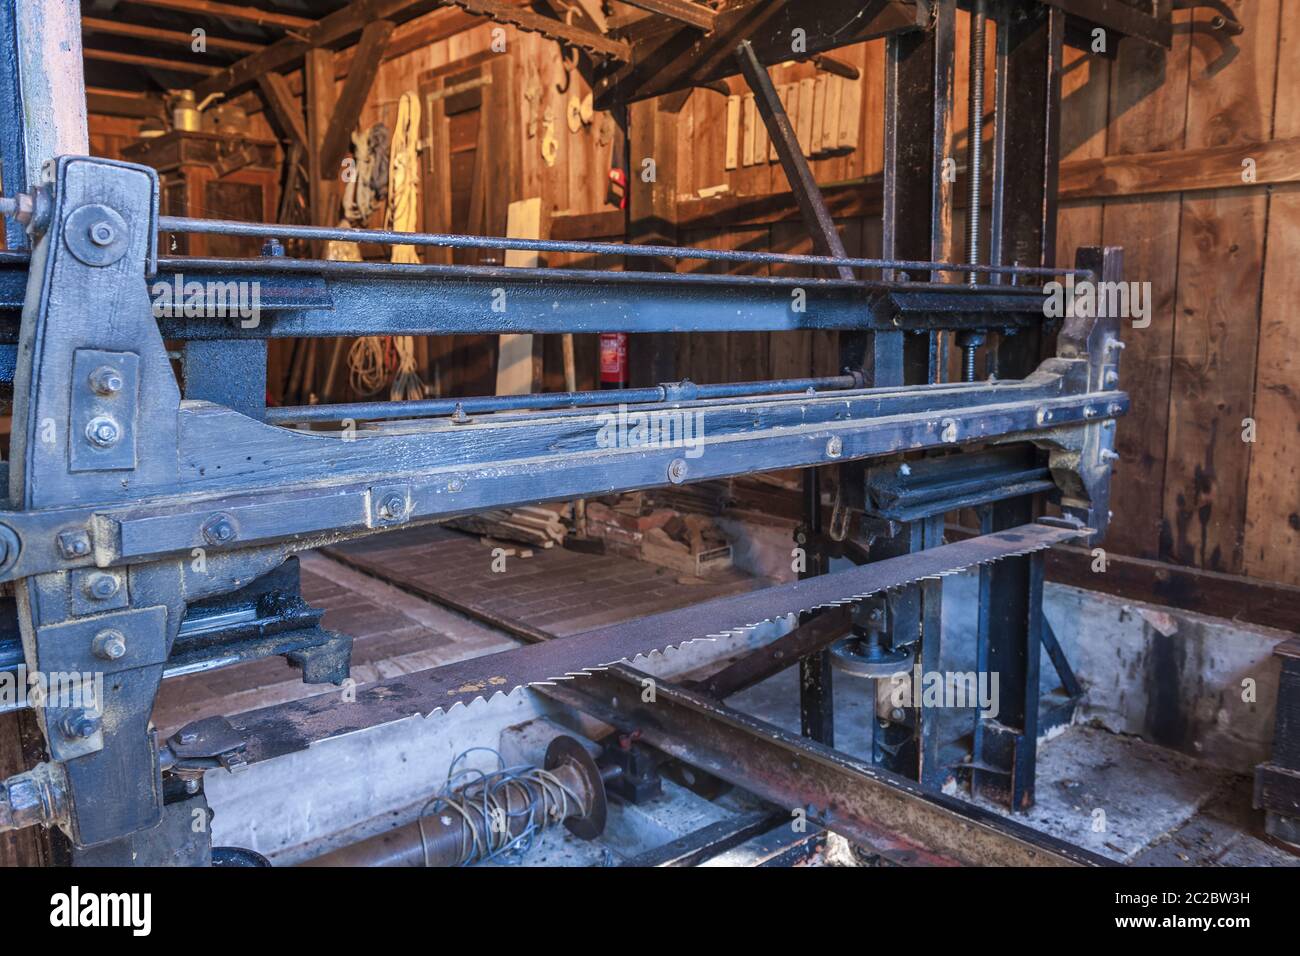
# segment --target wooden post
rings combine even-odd
[[[628,242],[677,245],[676,210],[677,176],[676,149],[677,115],[667,110],[661,98],[637,102],[629,106],[628,153],[629,177],[627,194]],[[673,380],[676,376],[675,338],[668,333],[650,333],[629,336],[629,384],[633,387],[646,386]],[[675,271],[675,263],[638,258],[628,263],[627,269],[645,271]]]

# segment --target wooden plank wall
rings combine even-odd
[[[1223,188],[1170,190],[1139,187],[1105,199],[1098,188],[1061,204],[1058,226],[1058,262],[1071,261],[1077,246],[1104,243],[1125,247],[1128,279],[1152,283],[1151,326],[1126,329],[1123,380],[1133,399],[1133,412],[1120,425],[1109,548],[1119,554],[1300,586],[1300,364],[1293,353],[1300,326],[1294,305],[1300,288],[1294,263],[1300,251],[1300,184],[1282,181],[1251,184],[1240,180],[1243,162],[1262,144],[1282,145],[1300,134],[1300,0],[1229,0],[1246,31],[1224,44],[1213,31],[1191,28],[1191,12],[1177,12],[1173,48],[1166,53],[1129,40],[1113,59],[1068,50],[1063,81],[1062,158],[1065,163],[1147,154],[1188,154],[1196,176],[1203,175]],[[692,336],[681,354],[681,373],[699,381],[742,380],[764,366],[771,375],[831,369],[835,350],[818,346],[805,334]],[[786,189],[779,169],[723,171],[726,101],[719,93],[696,91],[682,111],[681,195],[726,182],[735,196]],[[861,147],[850,156],[811,162],[820,183],[880,172],[882,43],[842,50],[871,80],[864,89]],[[798,221],[720,226],[691,222],[681,229],[685,244],[790,251],[810,249]],[[850,251],[870,255],[879,249],[879,219],[864,217],[837,221]],[[966,74],[965,15],[959,15],[955,148],[964,163]],[[772,71],[777,85],[813,68],[795,65]],[[1244,419],[1254,420],[1255,441],[1243,441]],[[954,227],[963,234],[961,209]]]

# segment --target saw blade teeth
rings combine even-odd
[[[611,660],[535,680],[523,680],[508,687],[502,686],[487,694],[476,694],[468,700],[461,697],[446,705],[435,705],[428,715],[449,713],[459,707],[488,706],[500,696],[509,697],[528,688],[555,687],[561,682],[595,674],[616,666],[665,656],[698,641],[715,641],[730,638],[742,638],[769,622],[787,619],[797,620],[800,615],[853,605],[873,596],[895,594],[926,581],[936,581],[996,562],[1045,550],[1058,542],[1039,540],[1026,547],[991,555],[980,555],[938,570],[931,570],[908,581],[885,585],[874,587],[848,595],[828,596],[810,601],[808,606],[792,611],[788,606],[756,622],[723,628],[699,636],[666,641],[661,645]],[[791,597],[805,592],[800,583],[811,583],[812,578],[804,582],[791,582]],[[468,692],[474,687],[461,684]],[[1003,539],[993,543],[994,548],[1002,543]],[[448,689],[448,695],[461,691]],[[556,643],[563,644],[565,638],[559,638]],[[575,661],[568,661],[567,666],[574,666]]]

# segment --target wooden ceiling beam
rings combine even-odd
[[[210,77],[220,70],[215,67],[184,61],[172,60],[105,50],[86,48],[82,53],[87,60],[96,60],[136,66],[143,68],[182,73],[191,73]]]
[[[525,6],[518,6],[508,0],[455,0],[458,6],[500,23],[509,24],[527,32],[536,32],[553,39],[558,39],[583,49],[609,56],[624,62],[630,59],[631,47],[622,41],[536,13]]]
[[[356,48],[350,72],[338,97],[320,145],[320,164],[322,169],[336,169],[343,160],[350,142],[350,136],[360,117],[361,111],[377,73],[385,47],[395,25],[390,20],[368,23]]]
[[[164,118],[165,109],[161,99],[143,94],[93,87],[86,87],[88,113],[92,114],[136,118]]]
[[[224,3],[213,0],[123,0],[131,4],[191,14],[198,14],[287,30],[301,31],[315,26],[319,21],[261,9]]]
[[[90,34],[104,34],[166,44],[180,45],[191,49],[195,38],[190,33],[92,17],[82,17],[83,37],[83,47]],[[247,54],[255,53],[265,47],[261,44],[212,36],[208,34],[204,39],[207,48]]]
[[[658,14],[705,31],[713,30],[716,17],[715,11],[688,0],[622,0],[627,4],[645,11]]]
[[[379,20],[393,19],[411,7],[428,0],[357,0],[316,22],[298,34],[286,37],[222,70],[199,85],[196,91],[200,97],[217,92],[228,94],[255,84],[259,76],[268,72],[277,72],[302,59],[309,50],[333,46],[351,35],[361,33],[367,24]]]
[[[922,29],[927,21],[926,6],[915,0],[730,0],[717,11],[713,29],[705,34],[691,26],[678,26],[659,17],[655,29],[640,33],[640,20],[631,59],[596,81],[594,93],[597,109],[711,84],[739,72],[734,53],[741,40],[750,40],[760,64],[767,65],[791,59],[795,30],[803,30],[804,47],[798,54],[810,56],[869,39]]]
[[[275,121],[281,134],[305,151],[308,147],[308,140],[303,112],[291,91],[288,82],[283,75],[276,73],[267,73],[258,77],[258,83],[271,116]]]

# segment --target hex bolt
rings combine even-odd
[[[281,241],[277,238],[272,237],[265,240],[261,248],[261,255],[265,257],[283,257],[285,254],[285,248]]]
[[[89,236],[91,241],[96,245],[103,247],[109,246],[116,239],[116,231],[112,223],[106,220],[102,220],[91,225],[89,229]]]
[[[121,428],[117,421],[108,416],[96,416],[87,424],[85,433],[88,440],[93,444],[102,448],[110,448],[121,440]]]
[[[88,577],[83,588],[85,594],[91,599],[98,601],[106,601],[111,599],[117,594],[121,584],[115,575],[104,572],[96,572]]]
[[[217,545],[228,543],[236,538],[236,531],[233,523],[227,515],[219,513],[210,517],[203,525],[201,530],[205,540],[210,544]]]
[[[99,632],[92,641],[92,651],[94,655],[104,660],[115,661],[125,656],[127,649],[125,635],[119,630],[111,628]]]
[[[1110,370],[1105,373],[1104,380],[1106,387],[1111,388],[1115,387],[1118,383],[1118,374],[1115,370]]]
[[[843,449],[843,444],[841,436],[833,436],[827,441],[826,448],[826,453],[829,458],[837,458],[841,456]]]
[[[679,458],[673,460],[670,464],[667,471],[667,476],[671,482],[675,484],[680,483],[685,480],[688,470],[688,466],[684,459]]]
[[[89,384],[95,393],[102,396],[109,396],[119,393],[124,387],[123,377],[120,371],[110,366],[101,366],[93,371],[89,377]]]
[[[60,725],[65,735],[74,739],[85,739],[90,737],[100,730],[102,723],[102,719],[84,710],[76,710],[65,715]]]
[[[378,509],[379,516],[388,519],[395,519],[403,517],[406,512],[406,504],[405,499],[401,494],[391,493],[384,498]]]

